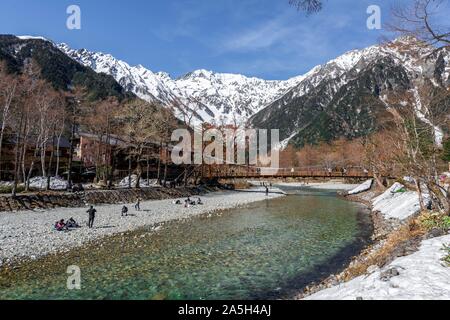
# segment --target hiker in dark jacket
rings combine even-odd
[[[79,224],[72,218],[70,218],[67,223],[66,226],[69,230],[70,229],[80,228]]]
[[[122,218],[124,216],[128,216],[128,208],[125,206],[123,206],[121,213]]]
[[[95,217],[97,210],[92,206],[90,206],[90,209],[86,212],[89,214],[89,218],[88,227],[91,228],[92,228],[94,223]]]

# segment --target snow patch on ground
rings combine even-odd
[[[361,193],[367,191],[371,189],[373,183],[373,179],[370,179],[368,180],[356,188],[348,192],[349,195],[353,195]]]
[[[450,245],[450,235],[424,241],[419,251],[409,256],[398,258],[390,264],[382,269],[379,269],[369,275],[361,276],[343,284],[319,292],[306,298],[305,300],[355,300],[359,298],[366,300],[446,300],[450,299],[450,268],[444,264],[442,260],[445,255],[444,245]],[[381,280],[383,273],[393,269],[394,267],[400,274],[385,281]]]
[[[147,179],[140,178],[140,187],[148,187],[157,186],[157,182],[158,181],[151,179],[148,184]],[[121,188],[128,188],[129,186],[129,177],[126,177],[120,181],[119,186]],[[137,179],[137,175],[132,175],[131,178],[131,187],[135,187],[136,185]]]
[[[421,209],[420,206],[419,196],[417,192],[413,191],[407,191],[403,185],[397,182],[394,185],[381,195],[377,197],[373,200],[373,211],[377,211],[382,213],[386,219],[392,218],[402,220],[406,219],[414,215],[419,213]],[[424,195],[424,201],[426,201],[425,205],[428,205],[428,200],[426,195]]]
[[[63,180],[62,178],[56,177],[51,177],[50,184],[50,189],[53,190],[66,190],[68,186],[68,185],[67,181]],[[30,179],[30,188],[34,189],[45,190],[47,185],[47,177],[35,177]]]

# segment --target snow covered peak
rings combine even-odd
[[[26,35],[22,36],[18,36],[16,37],[22,40],[41,40],[49,42],[51,42],[51,41],[44,37],[38,36],[33,36]]]
[[[279,98],[287,91],[299,83],[304,77],[298,77],[285,81],[271,81],[255,78],[250,78],[237,74],[223,74],[203,69],[193,71],[177,79],[172,79],[168,73],[162,72],[155,73],[141,65],[131,66],[125,62],[117,59],[111,55],[98,52],[91,52],[85,49],[73,50],[66,44],[59,44],[58,48],[80,63],[91,68],[97,72],[105,73],[113,76],[125,89],[134,93],[142,99],[178,109],[178,116],[182,119],[186,117],[186,113],[194,114],[194,122],[227,123],[243,123],[251,116],[273,101]]]
[[[154,73],[142,65],[133,66],[110,55],[99,52],[91,52],[85,49],[74,50],[65,44],[59,44],[58,48],[77,61],[91,68],[97,72],[102,72],[113,76],[125,89],[134,93],[141,98],[151,102],[155,102],[179,110],[179,118],[193,118],[195,122],[226,123],[243,123],[257,113],[290,93],[289,99],[304,95],[327,79],[338,79],[335,83],[336,89],[358,73],[365,65],[380,58],[389,57],[404,65],[407,70],[412,73],[421,72],[428,67],[418,63],[418,59],[429,52],[429,48],[406,49],[408,44],[415,43],[412,38],[401,38],[386,45],[376,45],[360,50],[352,50],[325,64],[313,68],[306,74],[283,81],[273,80],[265,80],[253,77],[248,77],[239,74],[219,73],[203,69],[193,71],[177,79],[173,79],[167,72]],[[444,58],[446,65],[444,69],[443,78],[450,80],[449,58],[447,54]]]

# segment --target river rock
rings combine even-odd
[[[386,271],[382,272],[380,276],[380,280],[383,281],[387,282],[388,281],[392,278],[400,275],[400,273],[397,268],[391,268]]]

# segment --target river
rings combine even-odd
[[[372,230],[369,215],[361,205],[340,199],[333,190],[317,190],[289,187],[281,187],[288,193],[286,197],[254,203],[244,208],[229,210],[218,215],[197,217],[188,220],[169,223],[156,232],[144,229],[125,235],[116,235],[97,243],[56,256],[51,256],[21,265],[18,269],[0,272],[0,299],[189,299],[198,300],[221,299],[268,299],[289,298],[313,281],[318,281],[341,269],[368,243]],[[67,290],[68,265],[78,266],[81,271],[81,290]]]

